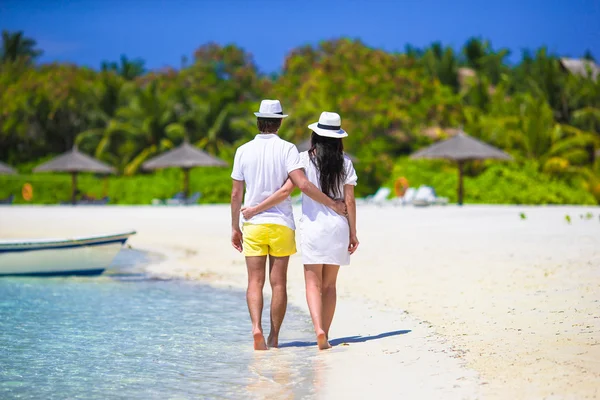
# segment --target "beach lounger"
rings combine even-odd
[[[391,189],[386,187],[380,187],[374,195],[366,197],[365,202],[368,204],[375,204],[381,206],[382,206],[388,203],[388,197],[391,193]]]
[[[0,199],[0,204],[3,205],[11,205],[14,200],[14,195],[11,195],[6,198],[2,199]]]
[[[173,205],[178,204],[178,202],[184,198],[184,196],[183,192],[179,192],[169,199],[160,199],[156,198],[152,199],[151,204],[154,205],[164,205],[168,204]]]
[[[77,205],[104,205],[108,204],[109,200],[109,198],[107,195],[106,197],[99,199],[81,200],[77,202]]]
[[[432,205],[445,205],[448,203],[448,199],[443,197],[437,197],[435,191],[431,186],[423,186],[419,187],[414,196],[412,203],[414,206],[421,207]]]
[[[108,204],[109,200],[109,197],[103,197],[105,198],[97,199],[83,199],[79,200],[74,204],[71,202],[60,202],[60,205],[104,205]]]
[[[201,192],[196,192],[186,199],[183,195],[184,194],[176,194],[177,198],[168,199],[166,202],[167,205],[190,205],[197,204],[197,203],[201,196]]]
[[[200,192],[196,192],[191,195],[191,196],[184,200],[185,204],[188,205],[193,205],[198,203],[198,201],[201,197],[201,193]]]
[[[406,191],[402,197],[397,197],[396,200],[396,205],[400,204],[401,205],[407,205],[412,204],[413,201],[417,192],[415,188],[409,187]]]

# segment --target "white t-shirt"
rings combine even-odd
[[[295,145],[283,140],[277,134],[257,134],[255,139],[239,147],[236,152],[231,176],[234,180],[245,181],[246,189],[244,201],[244,206],[256,206],[282,187],[287,179],[290,172],[302,168],[298,151]],[[242,217],[242,221],[254,224],[274,224],[286,226],[290,228],[295,229],[291,200],[289,196],[285,201],[261,213],[246,221]]]

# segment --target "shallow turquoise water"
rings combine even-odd
[[[320,363],[318,352],[308,347],[290,347],[264,352],[254,352],[251,347],[250,324],[245,301],[245,293],[241,291],[218,290],[201,284],[178,280],[152,280],[142,274],[133,261],[120,258],[116,272],[96,278],[19,278],[0,279],[0,398],[40,398],[47,399],[84,398],[88,399],[211,398],[314,397],[315,365]],[[312,327],[309,317],[298,309],[289,308],[284,323],[281,340],[283,344],[312,340]],[[266,309],[262,324],[268,329],[268,315]]]

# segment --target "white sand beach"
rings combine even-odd
[[[341,268],[338,287],[338,308],[330,336],[346,343],[319,354],[314,365],[318,398],[348,398],[541,399],[588,399],[600,397],[600,207],[451,206],[431,208],[358,206],[358,233],[361,244],[349,267]],[[149,270],[156,274],[202,280],[221,287],[245,288],[246,274],[243,257],[229,245],[229,207],[225,205],[186,207],[0,207],[0,238],[84,235],[134,228],[138,233],[128,241],[132,247],[166,254],[169,258]],[[290,262],[289,285],[290,302],[306,310],[300,257],[296,254]],[[286,380],[259,380],[252,389],[257,396],[287,397]],[[276,366],[290,348],[268,351],[268,364]],[[312,346],[301,351],[318,352]]]

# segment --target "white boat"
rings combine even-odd
[[[0,276],[45,276],[68,275],[97,275],[102,273],[111,263],[129,237],[137,232],[128,231],[119,233],[102,235],[57,239],[32,239],[0,240]]]

